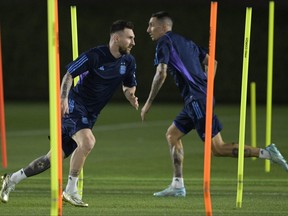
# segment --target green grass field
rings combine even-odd
[[[95,147],[86,162],[84,170],[84,201],[90,204],[88,208],[77,208],[63,203],[63,215],[67,216],[92,215],[108,216],[112,215],[135,216],[148,215],[155,216],[182,215],[205,216],[205,210],[203,195],[203,144],[194,131],[183,139],[185,153],[184,168],[184,174],[187,193],[187,198],[156,198],[152,196],[153,192],[161,190],[171,183],[172,169],[168,149],[165,138],[165,131],[175,116],[181,110],[181,105],[160,105],[154,104],[144,123],[140,122],[140,111],[135,111],[128,103],[123,105],[111,104],[102,112],[94,130],[97,141]],[[258,159],[254,161],[250,159],[245,159],[244,170],[244,188],[242,208],[236,209],[237,159],[212,157],[211,176],[211,196],[214,216],[241,216],[283,216],[288,214],[288,173],[278,166],[271,164],[271,173],[264,173],[264,160]],[[6,171],[1,168],[1,173],[15,171],[25,166],[37,157],[47,152],[50,148],[47,137],[49,130],[49,113],[47,104],[31,104],[9,103],[5,105],[6,119],[8,164]],[[36,216],[50,215],[51,198],[50,193],[50,171],[23,181],[17,186],[15,191],[10,194],[10,201],[6,204],[0,203],[0,215],[23,215]],[[288,158],[287,138],[288,124],[287,106],[273,107],[272,138],[285,157]],[[222,136],[226,142],[238,141],[239,125],[239,106],[217,106],[215,111],[224,126]],[[257,107],[257,139],[259,147],[265,144],[265,107]],[[63,165],[63,189],[66,185],[69,165],[69,160],[64,160]],[[250,143],[250,121],[249,110],[247,110],[246,142]]]

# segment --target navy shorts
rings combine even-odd
[[[97,119],[97,115],[93,115],[89,114],[84,106],[78,103],[72,99],[69,99],[69,114],[65,115],[62,119],[62,148],[64,152],[66,157],[67,157],[77,148],[77,144],[76,143],[72,138],[73,135],[78,131],[82,129],[87,128],[92,129]]]
[[[206,122],[205,118],[206,114],[206,101],[202,100],[192,100],[192,101],[186,104],[183,109],[176,117],[174,121],[175,126],[182,132],[185,134],[189,133],[192,129],[196,129],[197,132],[200,137],[204,142],[205,138],[205,126]],[[222,130],[222,126],[216,115],[213,114],[212,121],[212,138],[216,135]]]

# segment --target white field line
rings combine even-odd
[[[97,133],[98,132],[113,131],[117,130],[136,129],[141,128],[165,126],[168,127],[171,122],[172,124],[171,120],[161,120],[163,121],[159,121],[143,122],[145,123],[140,122],[122,123],[116,124],[102,125],[97,125],[97,121],[93,129],[93,131]],[[38,129],[35,129],[31,130],[18,130],[12,131],[14,130],[8,131],[6,132],[6,136],[9,137],[18,137],[37,136],[48,135],[49,133],[49,129],[42,129],[36,130]]]

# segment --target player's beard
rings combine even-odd
[[[130,54],[130,49],[122,47],[119,47],[119,52],[121,55]]]

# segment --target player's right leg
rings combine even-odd
[[[79,175],[87,157],[93,148],[95,144],[96,141],[91,129],[87,128],[83,128],[76,132],[73,136],[73,140],[77,143],[78,147],[74,150],[70,160],[70,169],[69,173],[68,180],[65,190],[63,192],[63,199],[64,201],[69,203],[74,206],[79,207],[88,207],[88,204],[82,201],[81,197],[79,194],[77,186],[78,178]]]
[[[157,197],[164,197],[168,196],[179,197],[185,197],[186,195],[186,191],[185,187],[177,188],[173,187],[172,184],[170,185],[165,189],[164,190],[159,192],[155,192],[153,195]]]
[[[173,124],[168,128],[166,135],[166,138],[170,148],[170,151],[172,162],[174,168],[174,172],[172,182],[168,187],[162,191],[154,193],[153,195],[157,197],[173,196],[176,197],[185,197],[186,195],[186,190],[184,186],[183,173],[182,173],[184,154],[181,138],[181,137],[185,135]]]
[[[92,128],[97,120],[97,115],[93,116],[87,112],[86,107],[73,100],[73,98],[69,98],[69,115],[63,116],[62,120],[63,139],[68,136],[73,147],[71,152],[71,148],[66,149],[62,148],[66,155],[70,155],[72,153],[70,161],[70,167],[68,179],[67,184],[63,193],[63,200],[75,206],[83,207],[87,207],[89,205],[83,202],[77,188],[78,177],[84,165],[86,159],[90,152],[93,148],[95,144],[96,140],[92,132]]]

